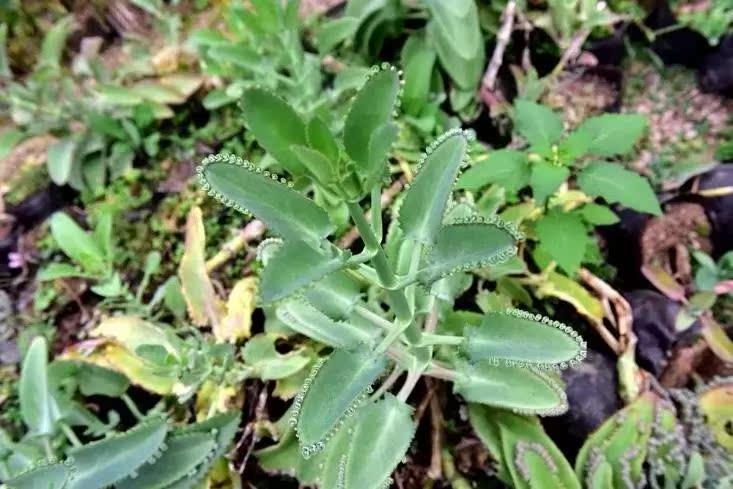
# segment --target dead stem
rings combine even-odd
[[[427,473],[428,477],[434,480],[439,480],[443,478],[442,467],[443,424],[443,416],[439,394],[440,382],[427,378],[426,382],[429,387],[429,390],[434,392],[430,399],[431,440],[431,462]]]
[[[489,63],[482,79],[482,89],[490,92],[494,92],[497,75],[503,61],[504,54],[513,30],[516,8],[516,4],[515,0],[510,0],[505,7],[501,17],[502,24],[496,35],[496,45]]]
[[[206,261],[206,269],[209,273],[226,263],[237,253],[246,247],[248,243],[259,239],[264,235],[265,229],[265,224],[258,220],[252,220],[233,237],[223,245],[219,252],[210,259]]]

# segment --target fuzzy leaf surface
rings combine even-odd
[[[250,212],[265,223],[268,228],[285,239],[319,241],[329,235],[334,229],[326,212],[314,202],[291,188],[257,172],[251,164],[235,159],[237,163],[249,166],[242,166],[228,162],[212,160],[205,162],[201,172],[201,177],[217,194],[217,198],[230,205],[234,205]]]
[[[513,233],[499,223],[485,222],[460,222],[442,226],[437,234],[434,245],[429,249],[419,274],[421,283],[430,283],[441,277],[455,272],[494,265],[504,261],[516,252],[516,232]]]
[[[465,334],[467,339],[466,349],[470,359],[475,361],[486,360],[496,360],[503,361],[510,365],[514,362],[521,364],[533,364],[539,366],[558,366],[563,367],[581,360],[585,355],[585,344],[579,336],[573,336],[569,327],[555,321],[547,320],[536,320],[506,312],[490,312],[485,315],[480,326],[468,327]]]
[[[445,134],[436,141],[437,145],[427,155],[410,187],[406,192],[398,217],[399,223],[406,237],[422,243],[429,244],[433,242],[440,229],[448,200],[457,175],[466,155],[467,143],[466,135],[460,131],[454,131]]]
[[[493,364],[487,361],[482,361],[471,365],[462,363],[458,365],[461,375],[454,383],[454,391],[462,395],[466,400],[511,410],[523,414],[557,415],[567,410],[567,400],[559,380],[554,378],[548,373],[536,369]]]
[[[266,90],[252,87],[244,92],[242,98],[242,109],[248,126],[261,146],[269,153],[293,176],[303,175],[305,169],[289,148],[293,145],[307,145],[306,125],[297,113],[282,99]]]
[[[661,210],[657,198],[649,182],[643,177],[632,171],[623,168],[620,164],[605,162],[594,162],[580,172],[578,176],[578,186],[587,194],[600,197],[610,203],[619,203],[630,208],[655,215],[661,215]]]
[[[320,442],[325,443],[330,432],[338,427],[338,423],[354,408],[363,401],[373,382],[379,377],[386,367],[386,359],[382,356],[376,356],[363,352],[350,352],[346,350],[336,350],[318,369],[310,386],[306,391],[297,425],[299,440],[302,447],[309,448]]]
[[[354,348],[362,344],[369,344],[373,342],[374,337],[366,331],[346,322],[335,321],[306,301],[295,299],[284,302],[278,307],[276,313],[278,318],[294,330],[317,341],[336,348]]]
[[[71,468],[62,463],[55,463],[35,468],[6,481],[9,489],[65,489],[71,476]]]
[[[69,489],[102,489],[119,481],[138,469],[160,450],[168,430],[165,419],[160,418],[149,421],[120,435],[69,450],[69,454],[76,469],[75,476],[69,485]]]

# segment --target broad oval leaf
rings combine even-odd
[[[303,455],[307,458],[322,450],[332,435],[340,426],[346,416],[353,415],[358,407],[365,401],[371,390],[371,385],[382,373],[386,366],[386,358],[381,355],[376,356],[366,352],[352,352],[345,350],[337,350],[324,361],[317,364],[296,399],[292,419],[297,421],[297,432]]]
[[[335,172],[335,168],[333,164],[324,154],[319,151],[306,146],[294,145],[290,147],[294,155],[309,173],[319,182],[323,185],[327,185],[335,181],[336,176]]]
[[[316,249],[301,241],[285,241],[269,259],[261,274],[260,295],[263,302],[267,303],[284,298],[294,293],[333,272],[341,268],[345,262],[345,255],[330,256]]]
[[[49,146],[47,154],[47,169],[52,181],[58,185],[63,185],[67,183],[71,174],[74,162],[74,158],[77,145],[76,141],[70,137],[66,137]]]
[[[138,471],[136,477],[128,477],[115,485],[116,489],[165,489],[170,484],[186,476],[193,471],[211,455],[216,443],[212,435],[201,433],[193,433],[169,437],[165,442],[167,447],[159,458],[155,458],[153,462],[145,465]]]
[[[356,326],[342,321],[335,321],[306,301],[299,299],[293,299],[287,301],[279,306],[276,311],[277,317],[295,331],[327,345],[339,348],[354,348],[363,344],[372,344],[375,335]],[[377,333],[376,328],[372,333]]]
[[[390,394],[386,394],[384,398],[363,408],[356,419],[353,435],[345,461],[343,483],[344,489],[378,489],[384,487],[386,481],[405,455],[412,441],[415,431],[411,407]]]
[[[242,96],[242,107],[247,124],[261,146],[277,160],[291,175],[296,176],[302,175],[305,169],[298,159],[294,156],[291,150],[291,145],[307,145],[306,126],[300,117],[287,103],[277,96],[265,90],[258,88],[252,88],[245,91]]]
[[[460,374],[454,384],[454,391],[462,395],[466,400],[507,409],[520,414],[558,415],[566,411],[568,406],[566,397],[559,379],[555,378],[550,373],[531,367],[520,367],[494,364],[488,361],[482,361],[474,364],[461,363],[457,366]]]
[[[307,139],[309,146],[326,156],[332,162],[337,162],[339,158],[339,148],[337,143],[329,128],[321,118],[317,117],[313,117],[309,122],[306,128]]]
[[[198,169],[204,188],[220,201],[243,212],[250,212],[265,223],[272,231],[286,239],[299,240],[320,241],[335,230],[325,210],[311,200],[285,185],[275,180],[265,171],[261,171],[252,164],[230,155],[215,155],[206,158]]]
[[[399,211],[398,219],[405,236],[422,243],[429,244],[433,242],[440,229],[449,196],[460,168],[465,163],[468,135],[460,130],[451,130],[438,138],[430,145],[421,161],[417,175],[407,191]]]
[[[525,153],[510,149],[503,149],[495,151],[491,151],[486,158],[476,163],[462,174],[455,185],[457,189],[477,190],[491,183],[496,183],[502,186],[509,192],[516,192],[529,183],[531,174],[531,169]]]
[[[559,266],[569,274],[574,274],[580,265],[586,252],[586,247],[589,241],[588,232],[580,216],[576,214],[567,213],[554,209],[538,219],[535,224],[536,236],[542,247]]]
[[[504,312],[490,312],[486,314],[480,326],[466,328],[466,348],[469,358],[476,361],[489,360],[493,363],[502,362],[506,365],[516,365],[520,366],[531,365],[550,368],[555,367],[565,368],[569,365],[574,365],[585,357],[586,345],[582,338],[570,327],[542,316],[515,309]]]
[[[90,234],[84,231],[73,219],[63,212],[58,212],[53,214],[50,220],[50,227],[52,235],[57,244],[66,255],[81,266],[86,271],[93,273],[101,273],[105,268],[105,256],[104,252]]]
[[[51,391],[48,379],[47,358],[47,343],[45,338],[38,336],[32,341],[23,361],[18,387],[18,393],[21,416],[33,435],[48,436],[56,430],[55,423],[61,417]]]
[[[137,470],[153,456],[159,455],[168,429],[166,421],[162,417],[144,422],[140,425],[122,434],[69,450],[69,459],[76,469],[75,476],[69,485],[68,489],[102,489],[116,483]]]
[[[582,191],[590,195],[601,197],[609,203],[619,203],[630,208],[655,215],[661,215],[661,208],[652,188],[645,178],[632,171],[625,169],[619,163],[599,162],[592,163],[578,174],[578,184]]]
[[[553,143],[557,142],[561,135],[563,130],[563,126],[562,119],[548,107],[529,101],[521,99],[516,99],[514,106],[514,113],[513,117],[516,130],[525,138],[535,151],[543,153],[548,151]]]
[[[427,284],[452,273],[500,264],[517,253],[516,242],[522,237],[515,227],[498,219],[467,218],[462,220],[457,220],[440,228],[433,245],[426,255],[419,276],[421,282]]]
[[[55,463],[53,464],[43,465],[29,470],[6,481],[9,489],[65,489],[72,474],[71,467],[61,463]]]
[[[381,176],[384,162],[370,158],[370,145],[374,133],[385,125],[391,122],[397,101],[400,83],[397,71],[392,66],[371,74],[355,97],[345,121],[343,136],[344,147],[349,157],[357,164],[356,169],[359,174],[366,178],[370,178],[375,174]]]

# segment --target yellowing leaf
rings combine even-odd
[[[143,345],[155,345],[162,346],[165,350],[176,358],[180,358],[180,352],[177,344],[177,337],[171,334],[167,334],[165,330],[136,316],[116,316],[103,319],[100,323],[90,334],[94,337],[105,337],[103,338],[114,340],[122,346],[133,352],[139,347]]]
[[[200,207],[193,207],[189,213],[186,226],[186,233],[184,253],[179,266],[178,273],[182,287],[182,291],[186,301],[189,315],[193,323],[199,326],[203,326],[210,323],[216,328],[219,322],[221,306],[206,270],[205,243],[205,234]]]
[[[548,296],[554,297],[570,304],[582,315],[588,318],[595,323],[602,322],[604,315],[602,303],[579,284],[567,277],[556,272],[550,272],[546,281],[541,284],[536,291],[538,298],[543,298]]]
[[[213,332],[218,342],[227,342],[236,343],[238,339],[248,338],[251,334],[251,317],[256,305],[257,281],[256,277],[247,277],[237,282],[230,293],[227,303],[226,309],[227,309],[226,315],[219,324],[214,326]]]
[[[202,421],[216,414],[229,412],[239,404],[235,398],[237,395],[237,390],[231,384],[219,384],[207,379],[202,385],[197,393],[195,404],[197,421]]]
[[[711,388],[702,393],[699,398],[700,407],[705,415],[708,426],[714,435],[717,441],[729,451],[733,451],[733,433],[731,433],[729,427],[731,422],[733,422],[733,383],[729,382]]]

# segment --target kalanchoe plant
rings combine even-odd
[[[497,218],[480,218],[459,205],[448,211],[452,190],[461,168],[466,165],[469,133],[454,128],[431,144],[421,160],[418,173],[402,197],[398,214],[383,237],[380,195],[394,132],[393,114],[398,105],[399,75],[391,66],[374,70],[352,103],[341,138],[337,138],[314,118],[306,123],[293,111],[259,111],[257,124],[249,124],[259,143],[283,165],[314,181],[345,204],[363,242],[363,250],[355,256],[328,241],[335,229],[326,211],[279,176],[231,155],[208,156],[198,170],[204,188],[219,201],[260,218],[277,237],[264,241],[258,253],[263,265],[259,298],[290,328],[336,349],[316,365],[294,402],[290,415],[305,459],[316,457],[322,467],[318,478],[322,487],[370,489],[383,486],[408,449],[415,429],[407,399],[422,374],[448,380],[465,399],[523,413],[558,414],[568,405],[557,371],[582,359],[586,343],[569,327],[527,312],[512,310],[487,314],[479,324],[458,335],[436,334],[436,327],[461,289],[450,280],[475,267],[499,264],[515,254],[520,232]],[[272,106],[288,107],[267,93],[245,94],[245,112],[269,100]],[[404,370],[407,374],[402,387],[395,396],[388,391]],[[372,204],[368,220],[359,203],[368,196]]]

